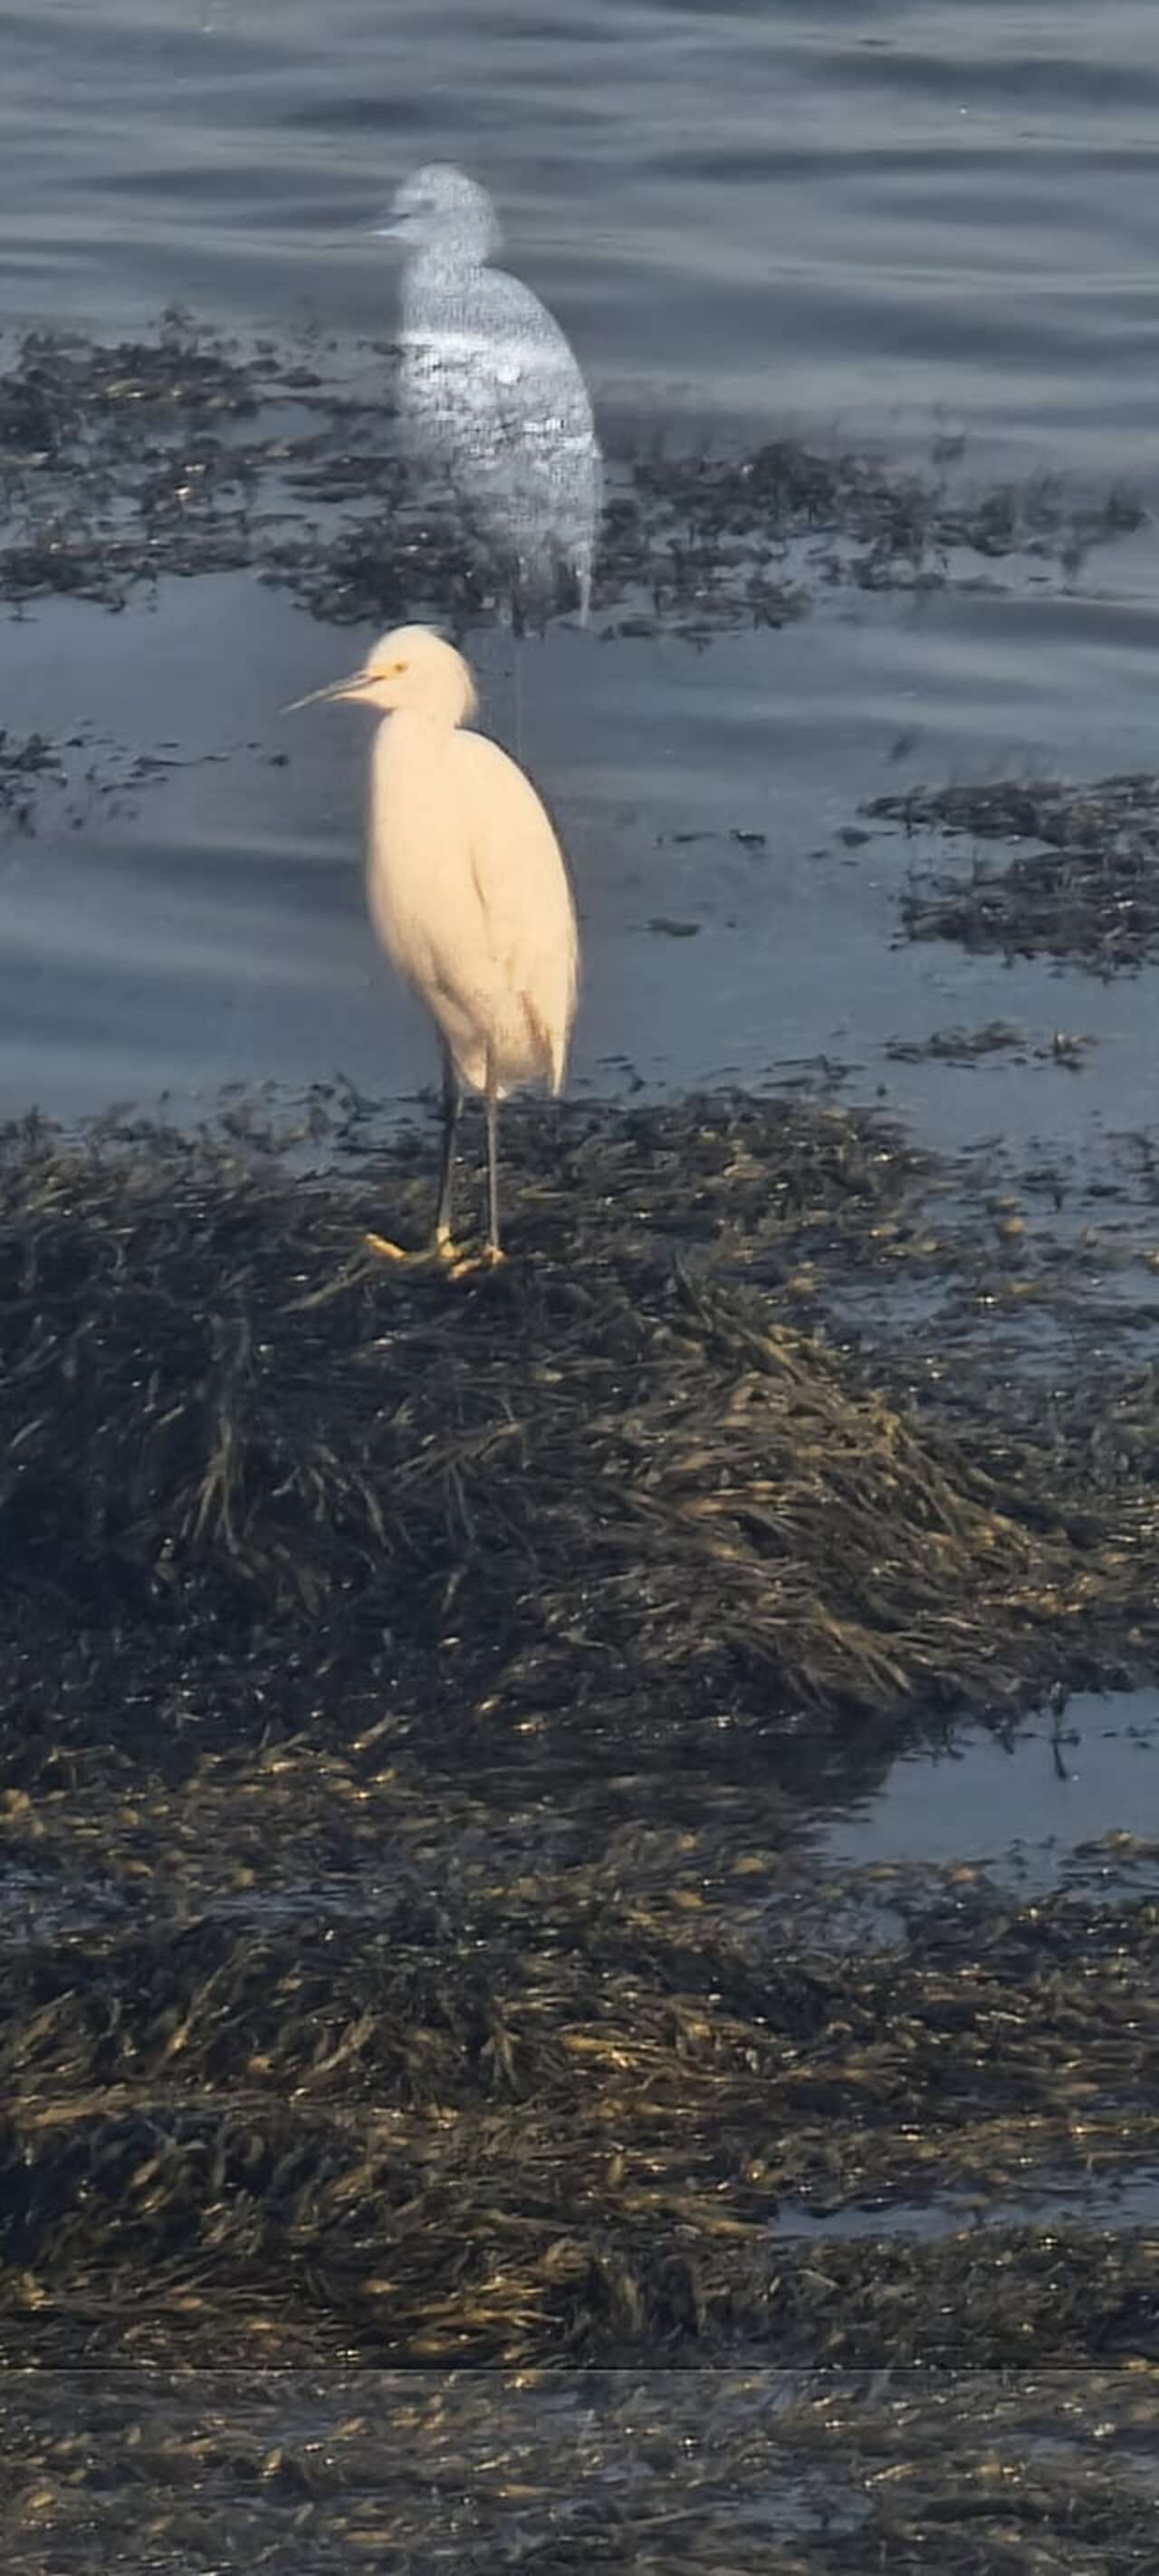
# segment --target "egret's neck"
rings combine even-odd
[[[401,850],[408,854],[406,863],[421,866],[440,845],[453,766],[451,751],[457,729],[451,717],[439,711],[404,709],[384,717],[375,730],[370,767],[370,869],[385,864],[383,853],[389,847],[391,867],[398,868]]]
[[[448,672],[444,688],[431,688],[422,700],[422,706],[397,706],[386,718],[386,724],[397,724],[401,733],[406,725],[408,733],[413,726],[424,734],[453,734],[466,716],[464,694],[455,672]]]
[[[485,245],[467,235],[451,234],[416,247],[408,264],[408,282],[422,286],[435,281],[443,282],[476,275],[486,262],[487,254]]]
[[[437,745],[444,745],[461,723],[461,711],[454,699],[448,698],[420,708],[400,708],[385,716],[380,727],[380,739],[388,738],[399,749],[412,743],[422,746],[429,754]]]

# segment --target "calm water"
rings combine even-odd
[[[1109,455],[1145,464],[1159,394],[1154,157],[1159,73],[1150,0],[1047,0],[845,1],[820,9],[759,0],[746,9],[603,0],[563,13],[538,0],[327,0],[44,0],[37,9],[0,11],[5,71],[2,117],[5,300],[9,312],[128,325],[177,296],[222,320],[285,322],[313,313],[343,332],[382,328],[391,302],[381,250],[352,238],[406,165],[438,156],[462,160],[497,190],[522,264],[563,313],[603,399],[653,415],[674,396],[703,417],[853,417],[876,428],[921,427],[934,404],[995,440],[1103,470]]]
[[[1094,491],[1121,472],[1149,491],[1159,407],[1159,210],[1152,165],[1159,72],[1149,0],[1067,4],[693,8],[591,0],[581,20],[535,4],[285,0],[48,0],[1,14],[0,257],[8,322],[81,323],[105,337],[145,327],[175,298],[212,324],[275,333],[323,322],[339,373],[393,324],[395,265],[360,229],[416,158],[457,158],[493,185],[506,215],[509,257],[554,304],[584,359],[611,444],[765,430],[872,438],[888,459],[925,457],[938,431],[964,431],[975,478],[1046,465]],[[1095,776],[1152,760],[1159,553],[1146,535],[1093,555],[1076,584],[914,601],[844,592],[818,600],[808,625],[690,652],[675,641],[607,645],[562,633],[527,657],[522,743],[561,812],[579,876],[589,962],[576,1087],[615,1089],[627,1058],[648,1086],[764,1075],[825,1049],[939,1139],[1004,1125],[1016,1136],[1091,1118],[1129,1126],[1155,1090],[1150,979],[1109,991],[1032,966],[1006,975],[941,948],[891,954],[897,894],[911,855],[896,838],[848,852],[835,837],[863,797],[916,779],[1045,768]],[[119,618],[56,603],[3,630],[4,723],[94,733],[127,752],[171,742],[191,763],[129,810],[47,811],[37,842],[1,842],[0,1097],[72,1114],[115,1096],[203,1096],[230,1078],[306,1080],[342,1067],[376,1092],[409,1091],[430,1072],[429,1042],[369,955],[356,863],[364,737],[354,716],[279,719],[283,701],[345,664],[356,648],[242,577],[170,588]],[[1085,1075],[891,1065],[884,1041],[1001,1016],[1047,1038],[1060,1023],[1104,1038]],[[513,682],[498,635],[478,638],[488,721],[510,737]],[[648,929],[657,916],[694,921],[700,936],[677,943]],[[766,832],[759,857],[731,840],[734,828]]]

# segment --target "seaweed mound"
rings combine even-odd
[[[864,1365],[795,1319],[793,1263],[820,1243],[890,1234],[882,1196],[904,1181],[904,1159],[833,1114],[703,1106],[679,1113],[513,1124],[512,1264],[496,1278],[472,1283],[394,1274],[362,1249],[361,1227],[386,1207],[393,1230],[420,1230],[430,1181],[413,1138],[349,1179],[297,1177],[283,1161],[173,1137],[73,1149],[40,1130],[12,1132],[0,1163],[1,1533],[8,1579],[7,1654],[50,1653],[57,1696],[63,1656],[139,1655],[138,1725],[189,1669],[230,1668],[230,1729],[246,1657],[270,1665],[262,1724],[293,1728],[319,1668],[430,1726],[607,1730],[635,1741],[725,1712],[749,1726],[792,1723],[802,1711],[894,1721],[908,1711],[1017,1701],[1122,1668],[1124,1636],[1154,1634],[1156,1589],[1146,1510],[1080,1493],[1031,1438],[987,1461],[985,1428],[950,1427],[879,1389]],[[45,1753],[43,1668],[22,1678],[30,1759]],[[93,1695],[72,1686],[63,1724],[82,1726]],[[762,1259],[773,1284],[748,1285],[737,1271]]]
[[[37,2367],[15,2479],[33,2542],[89,2511],[94,2454],[68,2373],[147,2372],[175,2464],[212,2458],[163,2372],[399,2366],[684,2365],[752,2351],[800,2366],[1093,2364],[1155,2353],[1159,2286],[1143,2231],[1095,2223],[1154,2161],[1159,2129],[1156,1850],[1123,1837],[1083,1884],[1022,1901],[972,1869],[844,1873],[816,1854],[816,1807],[876,1785],[894,1747],[982,1700],[1001,1716],[1052,1682],[1154,1666],[1153,1390],[1095,1388],[1095,1417],[999,1388],[939,1410],[801,1317],[817,1290],[927,1257],[926,1171],[884,1126],[833,1109],[738,1100],[509,1119],[509,1269],[456,1283],[376,1264],[362,1246],[367,1220],[418,1236],[430,1205],[429,1144],[414,1133],[372,1150],[361,1108],[329,1135],[330,1167],[304,1175],[239,1112],[217,1141],[130,1130],[70,1143],[34,1122],[7,1132],[0,1155],[0,1685],[0,2360]],[[286,2432],[295,2511],[313,2491],[307,2446]],[[106,2424],[107,2512],[134,2469]],[[149,2477],[151,2528],[174,2535],[165,2470]],[[335,2437],[334,2529],[344,2522],[348,2419]],[[1113,1426],[1114,1472],[1092,1481],[1089,1447]],[[1078,2209],[1047,2229],[1026,2194]]]

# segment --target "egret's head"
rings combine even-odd
[[[373,228],[384,237],[396,238],[413,247],[436,247],[475,263],[484,263],[499,247],[500,229],[492,202],[486,191],[453,165],[431,164],[410,175],[398,189],[389,216]]]
[[[429,628],[408,625],[386,634],[370,651],[363,666],[344,679],[323,688],[294,703],[295,708],[319,701],[355,700],[383,713],[408,711],[422,714],[453,727],[466,721],[475,712],[475,693],[468,665],[453,647]]]

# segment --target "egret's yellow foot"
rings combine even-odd
[[[462,1257],[459,1247],[447,1231],[440,1229],[426,1247],[409,1250],[373,1232],[368,1232],[364,1238],[365,1247],[378,1257],[408,1268],[430,1268],[437,1264],[456,1265]]]
[[[429,1254],[411,1252],[374,1232],[368,1232],[364,1237],[365,1247],[381,1258],[402,1265],[430,1258]]]
[[[503,1265],[507,1257],[501,1248],[488,1244],[475,1253],[458,1255],[453,1259],[449,1274],[452,1279],[459,1279],[480,1271],[492,1271]]]

